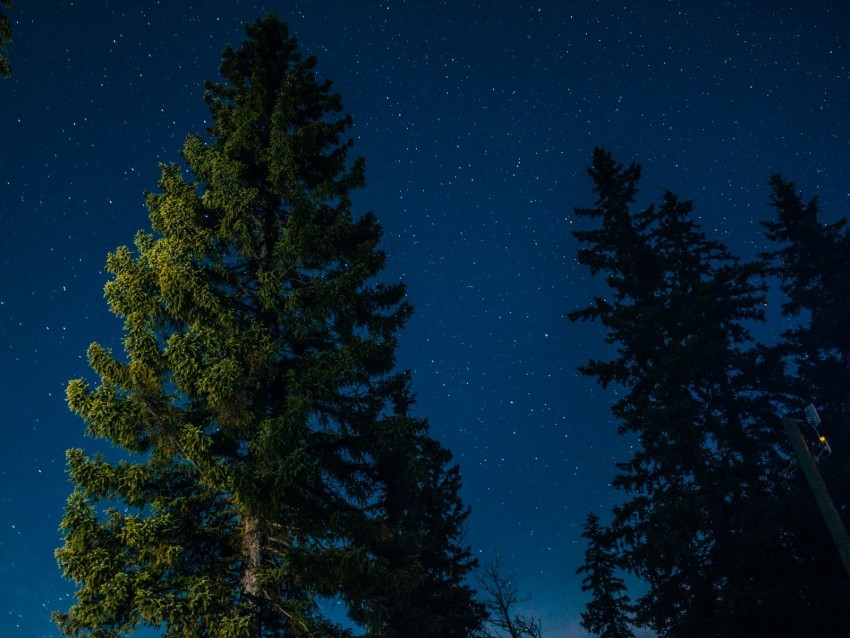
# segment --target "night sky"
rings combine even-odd
[[[386,280],[403,280],[417,312],[400,336],[399,366],[412,369],[418,414],[429,418],[435,436],[452,449],[463,470],[465,500],[473,508],[467,538],[482,561],[497,554],[529,600],[523,611],[542,618],[545,638],[586,635],[577,624],[584,600],[575,570],[582,560],[581,524],[591,508],[605,519],[618,496],[610,487],[615,461],[628,459],[630,442],[619,437],[608,410],[615,391],[603,392],[575,369],[590,356],[604,354],[601,332],[593,325],[571,325],[564,317],[604,288],[575,262],[572,209],[594,200],[586,170],[594,145],[606,146],[622,161],[644,165],[643,205],[667,188],[693,201],[705,231],[749,257],[764,246],[758,222],[769,215],[767,179],[775,171],[797,181],[806,198],[819,193],[826,220],[850,213],[850,14],[846,0],[736,2],[643,0],[366,1],[139,0],[18,0],[10,11],[14,40],[7,49],[14,76],[0,82],[0,501],[0,636],[56,636],[48,611],[70,606],[73,587],[61,578],[54,556],[63,504],[70,490],[63,454],[68,447],[103,449],[104,444],[84,437],[84,424],[64,406],[66,381],[82,376],[96,382],[84,358],[92,340],[120,348],[121,322],[108,312],[102,297],[105,255],[149,225],[142,192],[156,188],[159,162],[177,162],[185,135],[203,132],[209,117],[202,99],[204,79],[216,79],[222,47],[243,42],[245,24],[273,10],[289,23],[304,52],[318,56],[318,76],[332,79],[354,121],[355,152],[367,158],[367,188],[354,195],[356,212],[374,211],[385,228]]]

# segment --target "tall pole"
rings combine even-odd
[[[789,417],[783,417],[782,424],[800,462],[801,466],[838,551],[846,571],[850,577],[850,538],[817,467],[795,420]]]

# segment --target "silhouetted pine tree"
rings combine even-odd
[[[850,241],[846,217],[830,224],[821,221],[818,200],[803,201],[793,182],[774,174],[770,181],[774,218],[763,223],[774,249],[762,255],[766,267],[779,281],[785,300],[782,306],[782,315],[798,323],[782,333],[780,341],[769,350],[775,362],[767,385],[784,411],[794,417],[802,416],[801,408],[808,403],[815,403],[823,419],[820,430],[827,436],[834,453],[819,460],[819,469],[846,525],[850,527],[850,517],[845,506],[850,500],[850,326]],[[794,543],[795,577],[801,584],[801,596],[796,608],[810,618],[812,636],[840,633],[850,622],[850,611],[845,603],[850,597],[850,580],[837,557],[837,553],[802,472],[789,473],[789,491],[783,503]],[[814,441],[813,433],[803,425],[802,430]]]
[[[581,369],[604,385],[617,384],[625,391],[612,407],[622,432],[636,435],[639,443],[632,458],[620,464],[615,484],[629,496],[616,510],[613,525],[624,564],[647,584],[647,592],[636,602],[636,625],[650,627],[663,636],[745,636],[808,635],[811,620],[798,606],[805,593],[793,570],[798,569],[789,522],[780,503],[788,491],[782,460],[788,449],[773,404],[762,387],[761,373],[766,361],[764,349],[755,347],[747,326],[763,320],[764,276],[759,263],[742,263],[720,242],[709,240],[690,217],[692,205],[667,191],[660,206],[633,211],[641,169],[616,164],[609,153],[597,148],[590,173],[597,198],[593,208],[575,210],[577,216],[596,222],[596,228],[574,233],[583,244],[578,259],[595,274],[604,274],[611,293],[570,314],[571,320],[597,320],[607,329],[605,341],[616,347],[609,361],[592,360]]]
[[[590,593],[591,599],[586,606],[586,611],[581,613],[581,624],[585,629],[601,638],[633,638],[634,634],[629,625],[634,610],[626,591],[624,580],[618,575],[622,567],[622,559],[616,551],[611,533],[599,524],[599,517],[591,511],[587,517],[583,530],[582,536],[587,542],[584,564],[577,570],[576,574],[586,574],[582,581],[582,591]]]
[[[351,193],[364,184],[364,160],[348,162],[350,117],[341,115],[341,97],[314,78],[315,59],[302,59],[285,24],[270,16],[249,26],[242,49],[223,51],[221,84],[207,83],[206,101],[214,117],[208,141],[189,135],[182,151],[188,170],[164,165],[158,192],[146,195],[153,232],[138,232],[135,251],[124,246],[108,256],[107,300],[113,312],[124,319],[126,360],[93,343],[88,358],[101,383],[93,389],[82,379],[68,384],[68,404],[86,421],[88,433],[115,443],[129,454],[121,463],[69,450],[70,476],[75,486],[63,518],[64,545],[56,552],[64,574],[78,584],[76,605],[54,617],[66,636],[119,636],[147,625],[170,637],[344,636],[350,633],[323,617],[319,602],[337,596],[369,636],[467,636],[480,626],[483,610],[464,581],[474,563],[461,539],[467,511],[459,499],[460,478],[448,452],[429,436],[427,422],[408,415],[412,399],[407,372],[394,372],[397,333],[410,314],[403,287],[370,282],[384,268],[380,226],[372,213],[353,218]]]
[[[823,413],[842,422],[850,421],[850,332],[846,328],[850,312],[850,275],[847,270],[850,259],[850,239],[845,218],[831,224],[822,223],[819,219],[819,206],[816,198],[804,204],[793,183],[775,174],[770,181],[772,191],[771,202],[776,214],[775,219],[764,222],[768,238],[777,245],[776,250],[762,255],[772,274],[780,279],[782,292],[787,296],[781,310],[786,317],[800,318],[802,324],[785,331],[780,349],[793,367],[789,391],[794,393],[796,400],[816,400]]]

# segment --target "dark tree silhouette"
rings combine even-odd
[[[6,77],[10,76],[12,71],[10,63],[3,53],[6,49],[7,44],[12,41],[11,34],[11,21],[4,12],[0,11],[0,77]],[[0,0],[0,5],[8,7],[12,7],[12,0]]]
[[[619,166],[606,151],[596,149],[590,173],[597,198],[593,208],[575,209],[578,217],[595,222],[595,227],[574,233],[582,244],[578,259],[594,274],[603,274],[611,294],[597,297],[589,307],[570,313],[571,320],[597,320],[606,330],[605,341],[616,347],[610,360],[591,360],[580,370],[597,378],[603,387],[616,383],[625,390],[612,407],[622,432],[637,436],[639,444],[632,458],[619,464],[615,484],[629,496],[616,511],[611,528],[625,566],[644,581],[648,591],[637,600],[635,622],[665,636],[811,636],[814,628],[844,627],[845,615],[811,614],[835,607],[814,598],[809,587],[813,577],[827,566],[809,560],[814,553],[807,546],[819,537],[799,533],[787,507],[795,492],[786,472],[789,449],[780,425],[774,389],[781,353],[755,343],[748,329],[762,321],[766,286],[764,262],[744,263],[719,242],[708,239],[691,218],[692,204],[666,192],[660,205],[633,211],[641,168]]]
[[[623,580],[619,575],[622,565],[622,560],[613,544],[613,537],[608,530],[601,526],[599,517],[591,512],[587,516],[582,535],[586,540],[585,563],[577,570],[577,574],[586,574],[582,581],[582,591],[590,594],[591,598],[581,616],[581,624],[585,629],[601,638],[635,638],[629,625],[634,611]]]
[[[764,225],[773,249],[761,255],[766,267],[779,281],[785,300],[782,306],[783,315],[796,324],[782,332],[781,340],[768,351],[775,362],[765,377],[777,403],[790,415],[800,416],[800,407],[813,402],[824,419],[820,429],[827,437],[834,453],[819,460],[819,468],[846,527],[850,525],[850,516],[844,504],[850,502],[850,332],[846,329],[850,322],[850,235],[845,217],[831,223],[822,222],[817,198],[804,202],[794,183],[775,174],[770,180],[773,215]],[[789,492],[785,501],[785,519],[791,521],[796,555],[800,564],[795,573],[806,593],[804,607],[821,625],[820,633],[840,631],[850,620],[844,601],[850,599],[850,582],[836,557],[836,551],[801,471],[789,473]],[[802,426],[810,441],[815,442],[814,432]]]
[[[528,599],[520,598],[519,589],[511,575],[505,575],[502,571],[501,560],[497,557],[484,565],[478,578],[488,618],[486,622],[484,635],[488,638],[542,638],[540,620],[519,614],[515,609]]]

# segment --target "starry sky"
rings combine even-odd
[[[101,449],[104,444],[84,437],[82,422],[65,408],[64,387],[70,378],[93,377],[84,359],[88,343],[120,344],[120,321],[109,313],[102,298],[105,256],[148,224],[142,193],[157,186],[158,163],[175,161],[187,133],[202,133],[209,117],[202,99],[204,79],[215,79],[223,45],[242,43],[245,24],[271,11],[288,21],[304,52],[318,56],[318,76],[332,79],[355,123],[356,152],[367,159],[367,187],[354,196],[357,212],[374,211],[384,226],[388,281],[404,280],[417,313],[400,336],[399,366],[412,369],[418,414],[429,418],[435,436],[452,449],[465,477],[463,496],[472,509],[467,539],[484,562],[497,554],[528,600],[522,611],[541,618],[546,638],[585,636],[578,623],[584,600],[575,570],[582,560],[581,524],[591,508],[605,519],[618,496],[610,487],[615,461],[628,459],[630,442],[618,436],[608,410],[615,391],[602,391],[575,371],[588,357],[603,355],[602,335],[594,325],[569,325],[565,313],[585,305],[602,286],[575,262],[572,208],[593,202],[586,170],[594,145],[606,146],[622,161],[644,165],[643,201],[657,200],[665,187],[694,202],[705,231],[749,257],[764,245],[757,222],[769,215],[767,179],[777,170],[797,181],[805,196],[819,194],[826,220],[850,213],[850,12],[845,1],[563,0],[297,0],[270,2],[247,0],[18,0],[12,10],[11,78],[0,81],[0,625],[0,636],[56,636],[48,611],[70,606],[74,588],[60,577],[53,554],[64,502],[71,488],[63,465],[66,448]]]

